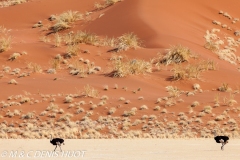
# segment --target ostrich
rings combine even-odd
[[[216,134],[216,130],[214,133],[214,138],[217,143],[222,143],[221,150],[224,150],[224,144],[225,146],[228,142],[229,138],[228,136],[217,136]]]
[[[60,148],[61,152],[62,152],[61,148],[61,144],[65,145],[64,144],[64,140],[60,138],[54,138],[53,140],[52,135],[51,133],[50,143],[57,146],[55,147],[54,151],[55,151],[58,145]]]

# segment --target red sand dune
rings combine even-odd
[[[12,30],[8,33],[12,36],[12,46],[10,50],[0,53],[0,62],[1,66],[10,66],[12,69],[17,67],[24,71],[30,62],[40,64],[43,69],[43,73],[39,73],[31,74],[29,77],[19,78],[15,75],[4,73],[0,81],[1,88],[0,101],[7,101],[7,97],[13,95],[24,94],[23,91],[31,92],[32,96],[41,99],[39,94],[70,94],[81,93],[84,85],[89,84],[99,90],[101,95],[109,95],[108,104],[115,106],[120,105],[125,107],[120,108],[112,115],[120,116],[126,109],[128,110],[134,107],[138,108],[143,104],[148,105],[150,109],[146,111],[139,111],[132,119],[139,118],[144,114],[156,114],[153,110],[157,98],[168,96],[165,87],[170,85],[176,86],[183,91],[193,91],[192,87],[194,83],[199,83],[203,92],[192,96],[181,95],[182,102],[170,107],[166,107],[169,113],[173,112],[177,114],[182,111],[187,113],[189,105],[194,101],[199,101],[201,105],[195,108],[196,114],[203,110],[204,106],[209,105],[213,106],[214,97],[219,93],[222,106],[213,109],[213,113],[219,115],[227,108],[233,109],[236,105],[229,107],[223,105],[224,96],[229,97],[229,92],[220,92],[215,90],[225,82],[234,90],[238,90],[240,75],[238,70],[239,64],[233,65],[223,60],[220,60],[217,55],[204,48],[205,41],[204,36],[207,30],[214,28],[221,28],[221,36],[230,36],[234,37],[233,31],[238,30],[240,27],[240,23],[233,24],[225,17],[218,14],[220,10],[227,12],[233,17],[240,18],[240,13],[239,8],[240,4],[239,0],[222,1],[216,0],[185,0],[181,1],[165,0],[124,0],[102,10],[98,11],[94,11],[94,3],[104,1],[96,0],[50,0],[32,0],[27,3],[3,8],[0,8],[0,25]],[[213,71],[207,71],[202,74],[200,79],[173,81],[168,80],[172,75],[172,65],[168,66],[163,66],[161,71],[155,71],[151,74],[130,76],[123,78],[113,78],[103,75],[110,72],[109,59],[112,54],[107,52],[112,47],[98,47],[84,44],[80,44],[81,50],[88,50],[90,54],[79,53],[81,58],[91,60],[98,66],[102,67],[102,71],[84,78],[80,78],[69,74],[69,70],[65,68],[58,70],[56,74],[47,74],[46,70],[50,68],[49,61],[58,54],[64,55],[67,46],[55,47],[53,42],[47,43],[42,42],[38,39],[48,33],[38,28],[33,29],[31,26],[41,20],[45,26],[52,24],[47,20],[51,14],[59,14],[67,10],[78,11],[82,13],[93,11],[90,21],[78,21],[74,23],[71,29],[59,33],[66,33],[81,30],[90,32],[102,37],[117,37],[123,34],[132,32],[138,36],[143,42],[143,47],[126,51],[119,54],[132,58],[149,60],[155,57],[158,52],[167,53],[164,51],[172,46],[180,44],[187,47],[199,56],[197,60],[190,60],[190,63],[195,63],[202,60],[214,60],[217,64],[217,70]],[[218,20],[232,27],[233,32],[212,24],[212,20]],[[18,60],[8,61],[9,56],[15,52],[21,52],[25,51],[29,54],[21,56]],[[46,108],[48,102],[33,105],[38,114]],[[31,105],[24,103],[21,107],[24,113],[33,110]],[[131,105],[126,105],[118,101],[121,96],[131,101]],[[66,110],[68,105],[63,103],[63,96],[56,101],[60,106]],[[204,126],[208,120],[215,119],[210,114],[202,118]],[[4,115],[7,109],[13,110],[20,107],[13,106],[9,108],[3,108],[0,114]],[[8,84],[9,80],[14,78],[19,83],[15,85]],[[163,117],[169,117],[170,120],[176,120],[175,116],[170,114],[162,116],[159,120]],[[239,119],[238,113],[230,112],[231,118]],[[97,112],[107,115],[107,110],[98,108]],[[132,91],[139,88],[143,89],[138,93],[133,95]],[[103,90],[103,85],[108,85],[110,90],[106,91]],[[92,100],[98,103],[99,99],[86,98],[86,101]],[[239,102],[240,98],[239,94],[235,94],[235,100]],[[73,119],[78,119],[84,115],[75,115]],[[14,118],[2,118],[0,121],[6,120],[10,121]],[[118,84],[119,89],[113,90],[114,84]],[[145,100],[139,101],[138,96],[143,96]],[[122,89],[124,86],[128,87],[127,92]],[[160,104],[161,108],[165,108],[164,104]],[[95,114],[92,116],[97,119],[98,115]],[[105,14],[100,18],[98,18],[100,14]],[[239,51],[234,54],[240,56]],[[59,78],[55,82],[53,78]]]

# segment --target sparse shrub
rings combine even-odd
[[[97,98],[99,95],[99,94],[98,90],[95,89],[89,85],[85,85],[87,86],[84,86],[83,91],[83,95],[87,97]]]
[[[155,106],[154,110],[157,111],[159,111],[161,107],[159,106]]]
[[[20,101],[21,104],[25,103],[30,102],[30,98],[28,97],[22,97]]]
[[[9,82],[9,84],[13,84],[17,85],[18,83],[15,79],[11,79]]]
[[[157,119],[156,115],[150,115],[149,118],[149,120],[153,120]]]
[[[222,92],[230,91],[232,89],[230,88],[229,87],[227,83],[223,83],[222,86],[221,86],[217,89]]]
[[[70,27],[70,26],[67,22],[59,21],[53,25],[50,29],[54,32],[55,32],[55,33],[63,30],[71,28]]]
[[[8,60],[13,61],[22,55],[20,53],[16,53],[16,52],[12,54],[8,59]]]
[[[193,85],[193,89],[196,90],[200,90],[200,85],[196,83]]]
[[[144,120],[148,118],[148,116],[147,115],[143,115],[141,119]]]
[[[236,124],[236,123],[235,119],[232,118],[228,120],[228,124]]]
[[[189,48],[185,47],[181,45],[177,45],[175,46],[171,46],[171,48],[166,51],[168,51],[166,55],[165,55],[161,61],[161,63],[163,63],[167,65],[174,63],[181,63],[187,61],[188,61],[192,54]]]
[[[61,114],[65,113],[64,112],[64,110],[63,109],[59,109],[58,113]]]
[[[44,111],[40,113],[40,116],[44,116],[48,113],[45,111]]]
[[[136,49],[137,48],[142,45],[141,44],[141,43],[138,37],[133,33],[128,33],[124,34],[118,38],[118,41],[116,47],[117,45],[118,51],[124,51],[128,50],[132,48]]]
[[[54,36],[55,42],[54,46],[57,47],[59,47],[60,46],[62,41],[62,38],[57,32]]]
[[[98,107],[97,106],[96,104],[92,104],[90,108],[92,110]]]
[[[164,109],[160,112],[163,113],[167,113],[167,109]]]
[[[64,102],[65,103],[71,103],[73,100],[73,98],[69,96],[66,96]]]
[[[126,117],[132,116],[136,114],[137,113],[133,110],[129,110],[131,111],[124,111],[123,116]]]
[[[63,13],[56,17],[56,23],[51,27],[49,28],[54,32],[58,32],[62,30],[64,30],[70,28],[70,24],[78,20],[79,20],[83,19],[83,15],[76,11],[72,11],[70,10],[68,11],[67,11]]]
[[[125,103],[125,104],[129,104],[130,102],[130,100],[126,100]]]
[[[68,58],[72,58],[72,56],[77,56],[80,50],[79,46],[76,44],[72,45],[68,45],[66,50],[66,54],[65,57]]]
[[[170,97],[175,98],[179,97],[181,95],[181,91],[176,87],[170,86],[166,86],[168,87],[164,87],[166,88],[168,93],[169,93]]]
[[[105,0],[104,3],[105,4],[96,3],[95,2],[94,7],[96,10],[100,10],[110,6],[116,3],[122,1],[120,0]]]
[[[144,110],[149,108],[145,105],[142,105],[140,108],[140,110]]]
[[[99,37],[96,35],[92,33],[81,31],[79,31],[75,34],[67,34],[64,38],[64,40],[67,45],[76,45],[80,43],[83,43],[91,45],[98,46],[100,41]]]
[[[205,48],[213,52],[217,52],[219,49],[219,44],[215,43],[217,42],[211,41],[207,41],[204,46]]]
[[[205,116],[205,112],[201,112],[196,116],[199,117],[204,117]]]
[[[195,122],[199,123],[203,123],[201,118],[197,118],[196,117]]]
[[[194,101],[191,105],[191,107],[195,107],[200,105],[201,104],[197,101]]]
[[[46,111],[52,111],[58,109],[58,105],[53,103],[50,103],[46,109]]]
[[[26,115],[22,115],[22,119],[30,119],[34,118],[35,114],[36,113],[30,112],[29,111]]]
[[[5,38],[7,37],[2,37],[0,40],[0,53],[6,51],[10,49],[11,45],[11,39],[13,39],[9,36],[10,37]]]
[[[52,68],[50,69],[48,69],[47,72],[49,74],[56,74],[56,70]]]
[[[108,87],[108,85],[104,85],[104,89],[106,92],[109,88]]]
[[[83,108],[79,107],[76,112],[76,114],[77,114],[81,113],[85,111]]]
[[[205,106],[204,108],[204,112],[208,114],[212,112],[212,107],[210,106]]]
[[[224,115],[220,115],[215,117],[215,121],[221,121],[225,119],[225,116]]]
[[[115,113],[116,109],[117,108],[112,107],[112,109],[111,107],[108,113],[110,115],[114,113]]]
[[[42,71],[42,70],[41,66],[35,63],[28,63],[28,68],[32,70],[33,73],[41,73]]]
[[[136,125],[141,124],[142,121],[138,119],[137,119],[133,122],[132,126],[138,126]]]
[[[109,76],[116,77],[125,77],[129,75],[136,75],[150,73],[152,72],[152,67],[151,63],[143,60],[136,60],[136,59],[124,61],[121,59],[122,60],[116,59],[118,60],[113,60],[112,63],[113,67],[113,71],[109,74]]]
[[[103,95],[101,98],[101,100],[108,100],[110,98],[106,95]]]
[[[40,21],[36,23],[32,26],[32,28],[36,28],[41,27],[43,26],[42,21]]]

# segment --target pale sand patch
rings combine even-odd
[[[238,139],[230,140],[230,143],[227,144],[224,151],[219,150],[221,145],[216,143],[213,139],[192,139],[188,140],[180,139],[117,139],[105,140],[101,139],[97,140],[90,139],[92,140],[77,140],[69,139],[65,140],[65,145],[61,147],[65,155],[69,151],[85,151],[84,157],[76,156],[79,158],[67,158],[66,155],[57,157],[50,157],[42,156],[42,158],[38,155],[35,155],[39,158],[34,157],[35,153],[41,151],[53,151],[54,147],[50,144],[48,139],[34,140],[18,140],[10,139],[12,140],[0,139],[0,157],[4,151],[8,151],[7,157],[1,159],[7,160],[12,159],[52,159],[50,160],[61,159],[74,159],[97,160],[158,160],[156,159],[167,160],[188,160],[192,159],[203,160],[226,159],[230,160],[239,159],[240,155],[240,140]],[[10,151],[18,151],[19,154],[22,150],[26,153],[30,152],[30,158],[27,158],[26,155],[22,158],[17,157],[13,158],[9,158]],[[59,148],[56,150],[59,151]]]

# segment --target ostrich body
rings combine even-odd
[[[225,146],[228,142],[229,138],[228,136],[218,136],[217,137],[216,132],[214,132],[214,138],[217,144],[218,143],[222,143],[221,150],[224,150],[224,144]]]
[[[55,151],[58,145],[60,149],[62,152],[61,145],[62,143],[64,146],[64,140],[60,138],[56,138],[52,139],[52,134],[51,136],[50,143],[57,146],[55,147],[54,151]]]

